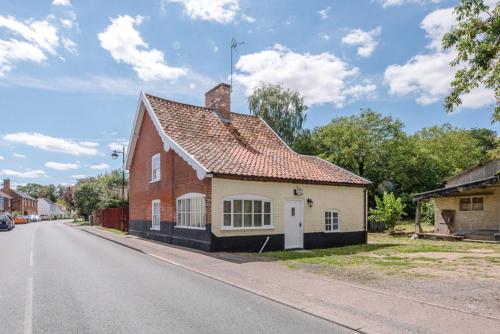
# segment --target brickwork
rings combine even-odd
[[[147,112],[144,116],[130,169],[129,179],[130,183],[130,221],[151,221],[152,211],[151,202],[157,199],[161,201],[160,216],[160,221],[175,222],[176,218],[176,198],[184,194],[194,192],[206,194],[206,223],[211,224],[211,179],[206,177],[203,181],[198,179],[194,170],[178,155],[172,150],[165,152],[162,141]],[[160,152],[161,180],[156,182],[151,182],[151,157]]]
[[[205,95],[205,107],[210,108],[218,112],[220,116],[228,120],[232,119],[231,118],[231,106],[230,91],[231,87],[227,84],[221,83],[209,91]]]

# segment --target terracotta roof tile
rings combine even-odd
[[[289,181],[362,185],[368,185],[369,181],[317,157],[301,155],[291,150],[265,123],[262,119],[256,116],[236,113],[231,113],[231,123],[227,124],[223,123],[213,111],[207,108],[189,105],[168,100],[146,94],[147,99],[156,115],[166,134],[192,156],[211,173],[218,175],[271,179],[279,179]]]

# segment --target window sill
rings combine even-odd
[[[199,230],[203,230],[203,231],[207,229],[204,227],[199,227],[183,226],[179,226],[175,225],[174,228],[182,229]]]
[[[161,179],[155,179],[157,180],[152,180],[148,183],[155,183],[161,181]]]
[[[335,231],[324,231],[324,233],[339,233],[342,231],[338,230],[333,230]]]
[[[160,231],[160,227],[151,227],[150,230],[156,231]]]
[[[274,229],[274,226],[265,226],[263,227],[222,227],[219,229],[222,231],[245,231],[262,230],[270,230]]]

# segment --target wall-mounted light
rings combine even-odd
[[[307,203],[310,209],[311,207],[312,209],[313,204],[313,200],[310,198],[307,199]]]
[[[302,196],[303,194],[303,189],[298,187],[296,187],[293,192],[295,196]]]

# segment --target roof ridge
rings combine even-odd
[[[147,93],[143,93],[148,97],[151,97],[160,99],[164,101],[181,105],[195,108],[211,111],[211,110],[212,109],[201,106],[191,104],[168,99],[151,94]]]

